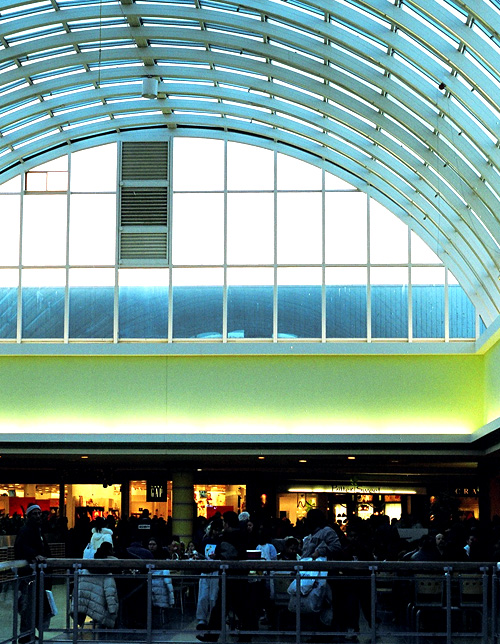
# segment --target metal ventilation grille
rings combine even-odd
[[[167,201],[168,197],[167,188],[139,187],[122,187],[121,198],[121,226],[158,226],[167,225]]]
[[[127,260],[136,260],[147,259],[152,260],[157,259],[166,258],[167,254],[167,233],[136,233],[122,232],[121,239],[121,258]]]
[[[138,266],[165,265],[168,260],[168,205],[169,201],[168,184],[168,142],[124,142],[122,146],[120,196],[120,263],[127,265]]]
[[[122,144],[122,181],[167,181],[168,177],[168,142],[127,142]]]

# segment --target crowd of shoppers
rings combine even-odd
[[[293,525],[285,519],[251,517],[248,512],[216,514],[209,520],[199,516],[196,520],[192,540],[187,544],[171,533],[171,521],[150,517],[147,510],[139,516],[117,521],[113,516],[97,517],[93,522],[83,517],[72,530],[64,530],[64,522],[58,522],[58,529],[63,532],[68,549],[67,556],[81,558],[88,549],[94,559],[202,560],[210,559],[228,562],[228,579],[226,593],[229,611],[242,631],[257,631],[263,624],[276,625],[274,578],[270,575],[251,580],[240,573],[237,579],[232,577],[231,562],[246,559],[255,551],[265,560],[373,561],[377,560],[440,561],[500,561],[500,519],[496,518],[486,526],[474,520],[456,523],[440,530],[430,530],[417,541],[409,543],[399,536],[398,523],[383,516],[374,516],[367,520],[354,517],[342,526],[330,521],[319,509],[310,509],[305,520]],[[116,570],[82,568],[76,610],[79,626],[89,617],[102,628],[113,628],[117,623],[128,628],[144,628],[148,596],[146,584],[126,577],[118,578]],[[370,624],[370,586],[362,570],[357,579],[355,572],[349,581],[333,577],[325,581],[325,612],[318,611],[315,629],[325,627],[334,615],[337,627],[349,634],[358,632],[361,612]],[[15,557],[32,563],[41,562],[51,554],[45,534],[47,527],[56,525],[34,504],[27,508],[25,520],[13,519],[19,527],[15,545]],[[221,605],[220,578],[217,572],[200,574],[196,611],[198,638],[201,642],[216,642],[221,628]],[[153,571],[151,596],[154,626],[161,627],[168,619],[168,612],[176,601],[170,570]],[[34,595],[29,583],[20,584],[21,644],[31,641],[29,631],[38,620],[35,611]]]

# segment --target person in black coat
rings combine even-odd
[[[20,560],[26,560],[30,565],[43,562],[51,555],[49,545],[42,532],[42,510],[37,504],[30,504],[26,511],[26,522],[17,535],[14,546],[15,559]],[[39,623],[37,593],[40,576],[38,570],[34,576],[31,566],[27,566],[19,570],[19,576],[25,578],[20,580],[19,614],[21,618],[19,643],[24,644],[35,640],[34,629]],[[48,603],[44,603],[43,626],[44,630],[49,627],[51,614]],[[50,584],[44,579],[44,589],[50,589]]]

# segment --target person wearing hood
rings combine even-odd
[[[20,560],[26,560],[29,564],[42,563],[51,555],[49,545],[42,531],[42,510],[38,504],[29,504],[25,512],[26,522],[17,535],[14,546],[15,559]],[[32,590],[33,579],[31,566],[18,570],[21,578],[19,587],[20,595],[19,601],[20,625],[20,634],[19,643],[24,644],[34,640],[34,628],[38,621],[38,603]],[[48,628],[50,623],[50,614],[48,607],[44,606],[43,624],[44,630]],[[50,580],[45,579],[45,588],[50,589]],[[36,575],[36,580],[39,581],[38,569]]]
[[[87,616],[94,620],[99,627],[108,628],[114,628],[118,613],[119,603],[118,594],[115,580],[111,572],[102,573],[102,569],[95,573],[85,569],[79,573],[77,606],[78,624],[82,627]],[[112,554],[112,545],[105,541],[95,553],[94,559],[116,559]]]
[[[96,553],[102,543],[107,542],[113,545],[113,531],[109,528],[105,527],[105,521],[103,517],[97,517],[94,522],[91,530],[92,534],[90,541],[90,544]]]

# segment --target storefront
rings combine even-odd
[[[246,506],[246,485],[228,484],[229,485],[220,484],[199,484],[194,486],[194,498],[197,509],[197,515],[209,518],[217,512],[223,513],[226,511],[231,510],[238,513],[245,510]]]
[[[356,516],[366,520],[373,515],[385,515],[398,520],[404,515],[411,513],[411,498],[417,495],[426,495],[426,490],[422,488],[414,488],[375,486],[340,485],[302,486],[298,485],[290,488],[285,492],[278,494],[278,513],[281,518],[287,518],[294,524],[305,517],[310,508],[319,508],[340,525],[345,524],[349,517]]]

